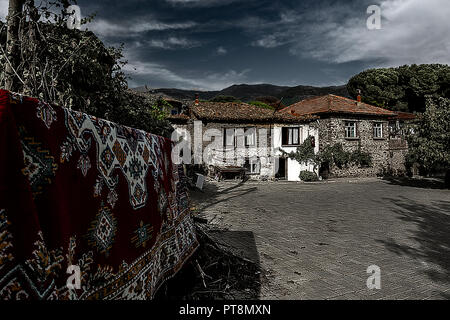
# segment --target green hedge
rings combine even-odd
[[[305,170],[303,171],[301,171],[299,176],[302,181],[306,182],[310,182],[317,181],[319,180],[317,175],[313,172]]]

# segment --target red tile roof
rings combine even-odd
[[[301,121],[306,121],[317,118],[313,115],[295,116],[285,113],[274,112],[274,110],[268,109],[244,103],[240,103],[230,102],[226,103],[210,102],[201,102],[197,105],[192,105],[191,109],[192,115],[201,120],[228,122],[278,122],[282,123],[287,122],[293,123]]]
[[[389,119],[396,120],[401,120],[405,121],[414,120],[418,117],[415,114],[406,112],[394,112],[397,114]]]
[[[184,114],[177,114],[175,115],[168,115],[167,118],[170,121],[168,122],[179,123],[184,123],[191,119],[190,118],[188,115]]]
[[[296,116],[315,115],[335,113],[362,115],[385,116],[394,116],[397,114],[391,111],[364,103],[359,103],[355,100],[350,99],[330,94],[329,95],[309,98],[292,105],[280,111],[282,113],[288,113]]]

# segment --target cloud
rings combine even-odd
[[[150,47],[161,49],[169,50],[182,49],[187,49],[196,47],[201,46],[201,42],[184,38],[172,37],[170,37],[166,39],[154,39],[146,41],[144,41],[144,44]]]
[[[179,23],[165,23],[155,20],[151,22],[151,18],[146,19],[138,18],[133,21],[127,22],[122,21],[114,22],[103,19],[96,19],[91,23],[87,25],[88,29],[94,32],[98,35],[106,37],[119,36],[135,36],[148,31],[162,31],[182,29],[188,29],[193,27],[197,24],[191,21]]]
[[[191,7],[204,7],[223,6],[228,5],[231,3],[239,1],[240,0],[167,0],[165,1],[175,6],[179,6],[181,5]]]
[[[260,39],[256,40],[252,42],[252,45],[256,47],[271,48],[275,48],[284,45],[293,41],[293,40],[279,34],[275,33],[276,34],[272,34],[265,36],[264,36]]]
[[[225,50],[225,48],[221,46],[216,49],[216,54],[222,56],[222,55],[226,55],[228,52],[226,48]]]
[[[364,20],[349,18],[341,25],[336,28],[330,28],[324,32],[320,42],[310,38],[309,54],[317,59],[341,63],[364,60],[379,60],[388,65],[393,65],[418,63],[450,63],[450,9],[448,5],[448,0],[386,0],[381,2],[382,24],[382,30],[367,30]],[[296,47],[293,52],[298,52]]]
[[[380,4],[382,17],[382,30],[367,30],[366,21],[369,16],[364,10],[357,12],[352,6],[341,3],[303,13],[293,10],[281,12],[278,20],[266,23],[255,20],[253,25],[248,27],[247,31],[255,35],[257,39],[252,42],[253,46],[273,48],[289,44],[289,53],[304,58],[311,58],[329,63],[344,63],[360,61],[371,61],[379,65],[389,66],[405,64],[436,63],[450,63],[450,7],[447,0],[381,0]]]
[[[8,13],[8,7],[9,1],[7,0],[0,0],[0,20],[5,21]]]
[[[181,89],[191,89],[204,91],[207,90],[219,90],[237,83],[243,83],[248,81],[247,75],[250,71],[249,69],[243,70],[239,72],[234,70],[230,70],[223,73],[209,73],[203,74],[197,77],[192,76],[185,76],[175,73],[165,66],[161,64],[139,61],[134,60],[132,63],[126,65],[123,69],[127,74],[133,78],[149,79],[153,83],[170,83],[174,86]],[[130,86],[137,86],[145,84],[135,80],[130,81]]]

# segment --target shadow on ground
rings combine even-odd
[[[252,187],[248,186],[245,188],[241,188],[246,182],[241,182],[224,189],[220,189],[216,184],[211,183],[207,183],[203,192],[198,190],[191,190],[190,192],[191,198],[195,200],[199,207],[197,208],[201,211],[208,209],[208,208],[220,203],[225,202],[237,197],[240,197],[246,194],[257,191],[257,187]]]
[[[417,228],[414,232],[412,239],[418,244],[413,247],[398,243],[393,239],[387,240],[380,240],[386,247],[389,250],[399,255],[406,255],[422,262],[430,263],[438,268],[428,268],[424,271],[431,280],[439,285],[448,286],[450,283],[450,201],[434,201],[429,205],[425,205],[404,197],[386,198],[384,200],[394,203],[397,207],[392,211],[397,214],[399,219],[403,221],[416,224]],[[442,295],[449,297],[447,293]],[[448,198],[450,200],[450,192]]]
[[[250,300],[259,299],[261,290],[260,275],[260,263],[254,236],[252,232],[212,230],[203,227],[197,226],[200,247],[191,259],[175,277],[167,281],[155,296],[156,300]]]
[[[383,177],[383,180],[390,184],[404,186],[420,188],[429,189],[448,189],[443,179],[432,178],[422,179],[417,179],[405,177]]]

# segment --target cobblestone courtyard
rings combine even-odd
[[[220,184],[209,182],[204,193],[194,192],[192,197],[201,214],[207,218],[210,224],[230,231],[217,233],[216,239],[233,250],[262,265],[260,299],[450,299],[450,191],[397,185],[377,179],[366,179],[312,184],[276,182],[254,183],[225,182]],[[371,264],[381,267],[381,290],[369,290],[365,284],[369,275],[366,271]]]

